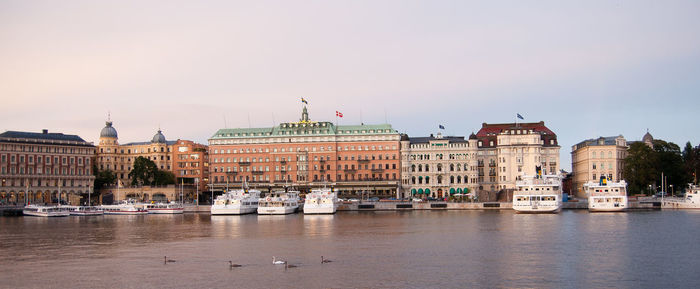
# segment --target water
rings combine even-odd
[[[210,216],[206,214],[49,218],[25,217],[0,217],[0,287],[5,288],[277,288],[319,288],[376,287],[407,288],[525,287],[550,288],[573,287],[663,288],[696,287],[700,279],[700,250],[698,243],[700,228],[700,211],[661,211],[592,214],[585,211],[565,211],[557,215],[531,215],[515,214],[511,211],[475,211],[343,212],[330,216],[305,216],[300,214],[284,216]],[[299,267],[286,269],[272,265],[272,255]],[[167,255],[176,262],[165,265],[162,257]],[[334,261],[328,264],[320,264],[321,255]],[[229,269],[228,260],[245,266]]]

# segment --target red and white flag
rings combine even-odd
[[[336,112],[336,116],[339,117],[343,117],[343,114],[341,112],[337,111]]]

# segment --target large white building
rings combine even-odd
[[[477,142],[474,135],[470,140],[460,136],[442,136],[439,132],[437,136],[421,137],[409,137],[402,134],[401,143],[401,188],[399,197],[403,198],[414,197],[423,197],[442,198],[457,193],[467,194],[472,192],[478,187],[476,165],[477,167]]]

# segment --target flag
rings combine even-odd
[[[518,112],[517,114],[517,118],[524,120],[523,116],[521,116]]]
[[[442,125],[439,125],[439,129],[444,129],[446,128]]]
[[[301,98],[301,102],[305,104],[309,104],[308,103],[302,96]]]
[[[343,115],[341,112],[337,111],[336,110],[336,115],[337,117],[341,117],[342,119]]]

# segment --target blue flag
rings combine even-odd
[[[518,112],[517,114],[517,118],[524,120],[524,119]]]
[[[439,129],[444,129],[446,128],[442,125],[439,125]]]
[[[301,99],[302,103],[307,104],[309,103],[302,97]]]

